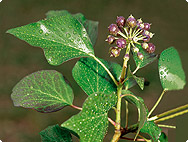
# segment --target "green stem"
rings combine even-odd
[[[153,107],[150,111],[148,115],[148,119],[149,117],[158,105],[160,102],[163,96],[166,91],[165,89],[164,89],[159,98]]]
[[[179,111],[184,109],[188,108],[188,104],[184,105],[179,107],[165,112],[157,115],[153,117],[149,118],[149,120],[156,120],[157,119],[168,115]]]
[[[187,113],[188,113],[188,109],[183,111],[182,111],[168,116],[154,121],[156,123],[170,119],[184,114]]]
[[[128,101],[125,101],[126,105],[126,114],[125,127],[126,129],[128,126],[128,111],[129,113],[128,108]]]
[[[107,72],[113,81],[116,85],[117,87],[118,85],[118,83],[112,74],[104,64],[95,56],[91,54],[90,56],[91,56],[104,68]]]
[[[171,128],[176,129],[176,126],[166,125],[158,124],[157,123],[158,127]]]

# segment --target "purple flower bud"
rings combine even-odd
[[[137,56],[140,60],[143,60],[144,58],[143,54],[139,52],[138,51]]]
[[[152,25],[148,23],[144,23],[144,30],[149,30],[150,29],[150,25]]]
[[[145,50],[149,53],[153,53],[155,50],[155,45],[152,43],[148,43],[148,48]]]
[[[109,51],[110,53],[110,57],[118,57],[120,54],[121,49],[120,49],[116,47],[110,47]]]
[[[116,24],[112,24],[108,27],[110,34],[111,34],[116,36],[117,34],[120,30]]]
[[[137,23],[136,24],[136,19],[131,15],[130,15],[127,20],[127,25],[132,28],[134,28],[135,27]]]
[[[125,25],[125,18],[123,16],[119,16],[119,18],[118,16],[116,22],[119,27],[124,27]]]
[[[143,49],[147,49],[149,47],[147,43],[143,42],[145,43],[141,43],[141,45]]]
[[[117,48],[118,47],[122,49],[126,47],[126,40],[122,38],[118,39],[116,41]]]
[[[150,37],[149,36],[145,36],[147,37],[142,40],[145,42],[149,42],[150,41]]]
[[[125,61],[125,59],[128,60],[129,60],[129,54],[125,54],[124,59]]]
[[[143,36],[149,36],[150,34],[150,32],[146,30],[145,29],[142,33]]]
[[[112,44],[114,42],[115,38],[114,36],[110,35],[109,35],[105,41],[106,41],[110,44]]]
[[[136,53],[139,52],[139,49],[136,47],[131,48],[134,50],[132,51]]]

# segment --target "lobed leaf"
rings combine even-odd
[[[25,108],[31,108],[36,110],[40,112],[52,112],[57,111],[68,105],[72,105],[73,99],[73,92],[71,88],[65,81],[62,75],[58,72],[54,70],[43,70],[31,74],[22,79],[21,81],[17,83],[12,92],[11,97],[13,101],[15,106],[21,106]]]
[[[140,68],[142,68],[147,65],[151,63],[157,59],[157,55],[156,55],[153,53],[150,54],[145,51],[141,46],[142,45],[138,45],[137,43],[136,47],[140,50],[138,51],[143,54],[144,58],[145,59],[141,60],[138,58],[137,53],[133,52],[133,57],[137,67]]]
[[[153,142],[158,142],[159,139],[161,134],[161,128],[158,127],[154,122],[150,121],[146,121],[143,127],[141,128],[140,132],[148,134],[151,138],[152,138]]]
[[[94,93],[99,93],[110,94],[117,91],[117,87],[116,86],[108,74],[105,70],[98,62],[91,58],[81,58],[76,64],[73,69],[72,72],[72,74],[75,80],[81,88],[85,91],[87,95],[90,95]],[[105,66],[110,70],[117,80],[120,79],[121,71],[122,69],[120,65],[115,63],[108,62],[102,59],[99,60],[104,63]]]
[[[49,126],[44,130],[39,133],[41,136],[41,138],[42,142],[72,142],[72,138],[71,134],[67,129],[63,128],[58,125],[52,125],[54,126]]]
[[[185,74],[182,67],[181,61],[179,55],[177,51],[174,47],[172,47],[165,50],[161,53],[158,66],[159,70],[159,73],[160,79],[163,89],[170,90],[176,90],[183,89],[186,83],[185,78]]]
[[[59,65],[66,61],[67,61],[73,58],[83,57],[87,57],[94,54],[91,41],[90,40],[86,30],[82,24],[73,16],[67,12],[62,16],[53,16],[53,17],[30,24],[20,27],[8,30],[7,33],[9,33],[25,41],[31,45],[33,46],[40,47],[44,50],[44,53],[47,60],[51,65]]]
[[[83,105],[83,107],[82,111],[78,114],[72,117],[61,125],[61,126],[71,130],[77,133],[80,137],[80,142],[101,142],[103,139],[106,133],[108,125],[108,112],[116,103],[117,98],[115,94],[91,94],[86,100]]]
[[[140,97],[135,96],[131,91],[127,90],[122,90],[122,94],[127,96],[122,97],[129,102],[133,104],[137,107],[138,111],[139,118],[138,119],[139,124],[137,132],[137,136],[138,135],[141,129],[144,125],[147,119],[147,110],[148,112],[147,108],[144,103],[144,100]]]
[[[98,34],[98,22],[96,21],[89,20],[85,18],[85,17],[82,13],[78,13],[76,14],[72,14],[85,28],[91,41],[93,45],[94,46],[96,42]],[[69,14],[69,12],[65,10],[62,10],[56,11],[53,10],[46,13],[47,18],[50,18],[54,16],[63,16],[67,14],[68,12]]]

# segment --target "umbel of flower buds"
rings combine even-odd
[[[144,55],[141,53],[145,52],[140,50],[144,50],[149,54],[153,53],[155,50],[155,45],[152,43],[148,43],[153,36],[154,34],[149,31],[151,27],[151,24],[149,23],[144,23],[141,18],[136,20],[131,14],[126,20],[123,16],[118,16],[116,20],[116,24],[111,24],[108,28],[110,35],[107,37],[106,41],[110,44],[116,44],[111,47],[109,52],[111,57],[117,57],[120,55],[120,51],[124,49],[126,49],[126,55],[124,56],[124,60],[125,58],[128,59],[129,57],[129,53],[130,49],[135,53],[136,53],[139,59],[142,60],[144,59]],[[139,49],[141,48],[137,45],[142,45],[140,46],[144,49]]]

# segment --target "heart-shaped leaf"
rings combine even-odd
[[[148,134],[151,138],[152,138],[153,142],[158,142],[159,139],[161,134],[161,128],[158,127],[154,122],[150,121],[146,121],[143,127],[141,128],[140,132]]]
[[[72,105],[73,99],[73,92],[71,88],[65,81],[62,75],[58,72],[54,70],[43,70],[31,74],[22,79],[19,83],[17,83],[12,92],[11,97],[13,101],[15,106],[21,106],[25,108],[31,108],[36,110],[40,112],[52,112],[57,111],[68,105]]]
[[[98,62],[91,58],[81,58],[76,64],[73,69],[72,73],[75,80],[84,91],[89,95],[95,93],[99,93],[110,94],[117,91],[117,87],[116,86],[108,74],[105,70]],[[122,69],[120,65],[115,63],[111,63],[106,61],[102,59],[98,59],[110,70],[117,80],[120,79],[121,71]]]
[[[176,90],[183,89],[186,83],[185,78],[185,74],[182,67],[181,61],[179,55],[177,51],[174,47],[172,47],[163,51],[160,56],[158,68],[159,68],[159,73],[160,79],[163,89],[168,90]]]
[[[98,34],[98,22],[96,21],[89,20],[85,18],[85,16],[81,13],[76,13],[78,14],[73,14],[73,15],[85,28],[91,41],[93,45],[94,46],[96,42]],[[54,16],[63,16],[67,14],[69,12],[65,10],[56,11],[52,10],[53,11],[50,11],[46,14],[48,19],[49,18],[50,18]]]
[[[136,105],[136,106],[138,110],[138,117],[139,115],[138,121],[139,123],[137,124],[139,124],[137,132],[137,133],[136,137],[139,133],[139,132],[144,125],[147,119],[147,111],[148,111],[146,107],[142,98],[140,97],[135,96],[131,91],[127,90],[122,90],[122,94],[126,96],[122,97],[127,100],[129,102],[135,105]]]
[[[82,111],[78,114],[72,117],[61,125],[61,126],[71,130],[77,133],[80,137],[80,142],[102,142],[103,139],[106,133],[108,125],[108,112],[116,103],[117,98],[115,94],[93,94],[88,97],[83,105],[83,107]]]
[[[72,138],[71,134],[67,129],[63,128],[58,125],[52,125],[54,126],[50,126],[48,127],[44,130],[39,133],[41,136],[41,138],[42,142],[72,142]]]
[[[168,138],[164,132],[162,132],[159,138],[158,142],[168,142]]]
[[[150,54],[145,51],[141,46],[142,45],[138,45],[137,43],[136,47],[140,50],[138,51],[143,54],[144,58],[145,59],[141,60],[138,58],[137,53],[133,52],[133,57],[136,64],[137,68],[142,68],[147,65],[151,63],[157,59],[157,55],[153,54],[155,53]]]
[[[43,48],[47,61],[52,65],[59,65],[66,61],[67,61],[73,58],[90,56],[92,53],[92,57],[94,54],[92,44],[89,38],[86,30],[83,26],[75,17],[68,13],[64,14],[64,16],[55,16],[51,18],[39,21],[35,23],[30,24],[20,27],[8,30],[7,33],[10,33],[34,46]]]

